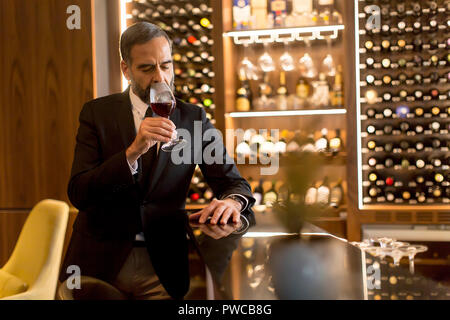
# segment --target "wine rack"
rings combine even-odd
[[[171,0],[166,2],[151,0],[135,0],[127,3],[126,11],[127,19],[127,26],[140,21],[145,21],[155,24],[165,31],[172,40],[173,44],[172,49],[175,80],[175,96],[180,99],[189,103],[197,105],[205,110],[207,116],[214,125],[216,123],[215,106],[216,96],[215,88],[216,88],[214,67],[215,57],[213,50],[214,42],[213,32],[214,26],[212,19],[213,9],[210,5],[210,1],[198,0],[187,1],[183,0]],[[197,168],[198,173],[195,181],[203,185],[199,187],[196,183],[192,183],[187,198],[187,208],[194,210],[203,208],[210,199],[204,198],[203,192],[207,187],[201,174]]]
[[[448,52],[449,42],[448,3],[444,1],[398,1],[394,2],[380,1],[355,0],[355,38],[356,92],[358,175],[358,206],[359,210],[370,209],[376,210],[405,208],[424,209],[448,209],[450,202],[449,148],[450,144],[449,81],[450,62]]]
[[[213,41],[212,34],[213,24],[211,20],[212,9],[207,1],[192,0],[188,2],[180,0],[164,2],[149,0],[138,0],[130,3],[127,9],[128,25],[141,21],[146,21],[157,25],[167,33],[173,42],[173,55],[175,79],[175,94],[177,98],[204,108],[208,117],[214,123],[214,111],[215,107],[214,98],[215,90],[213,64],[215,58],[212,52]]]

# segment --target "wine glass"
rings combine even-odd
[[[336,69],[335,65],[334,60],[331,54],[327,54],[325,58],[323,59],[322,64],[322,69],[325,74],[330,77],[334,77],[336,74]]]
[[[255,80],[255,81],[259,79],[258,70],[256,66],[249,60],[247,52],[248,46],[248,44],[244,44],[244,56],[243,58],[240,62],[238,70],[242,71],[245,75],[247,79],[251,80]]]
[[[150,91],[150,105],[154,113],[157,115],[168,119],[175,109],[176,105],[176,101],[172,91],[167,84],[163,82],[151,84]],[[183,138],[174,138],[161,146],[161,150],[167,152],[176,151],[181,149],[185,146],[186,142]]]
[[[316,77],[318,73],[313,61],[311,57],[308,53],[306,53],[301,57],[299,61],[299,67],[301,74],[303,74],[306,78],[310,78],[311,79]]]
[[[400,247],[397,249],[403,250],[408,255],[409,261],[409,265],[410,273],[414,275],[414,259],[416,254],[427,251],[428,250],[427,246],[423,245],[419,245],[411,244],[413,245],[408,244]]]
[[[280,57],[280,61],[281,67],[284,71],[290,71],[294,70],[295,66],[294,60],[293,58],[288,51],[288,46],[287,42],[284,42],[285,50],[284,54]]]
[[[271,57],[267,51],[267,43],[264,43],[264,48],[265,50],[263,54],[259,57],[258,62],[259,66],[263,72],[271,72],[275,70],[275,64],[272,57]]]

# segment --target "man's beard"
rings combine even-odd
[[[133,91],[143,102],[148,104],[150,100],[150,85],[145,89],[143,88],[138,84],[134,81],[132,79],[131,84]],[[175,89],[174,82],[174,78],[173,78],[169,86],[172,92],[174,93]]]

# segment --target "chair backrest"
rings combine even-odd
[[[40,202],[33,208],[26,221],[22,229],[15,247],[10,258],[3,268],[3,270],[21,279],[27,283],[30,288],[25,292],[10,298],[27,299],[54,299],[60,267],[61,259],[69,213],[69,207],[65,202],[47,199]]]

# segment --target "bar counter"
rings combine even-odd
[[[271,300],[275,299],[290,300],[316,299],[397,300],[450,300],[450,284],[448,279],[433,279],[422,266],[416,265],[414,275],[409,271],[407,258],[403,258],[401,266],[394,266],[390,257],[381,259],[364,252],[344,239],[332,235],[312,224],[305,224],[301,234],[286,233],[280,225],[261,224],[251,228],[243,235],[231,234],[222,238],[214,234],[208,235],[194,227],[195,243],[201,257],[208,269],[206,278],[208,299]],[[449,266],[442,266],[444,271]]]

